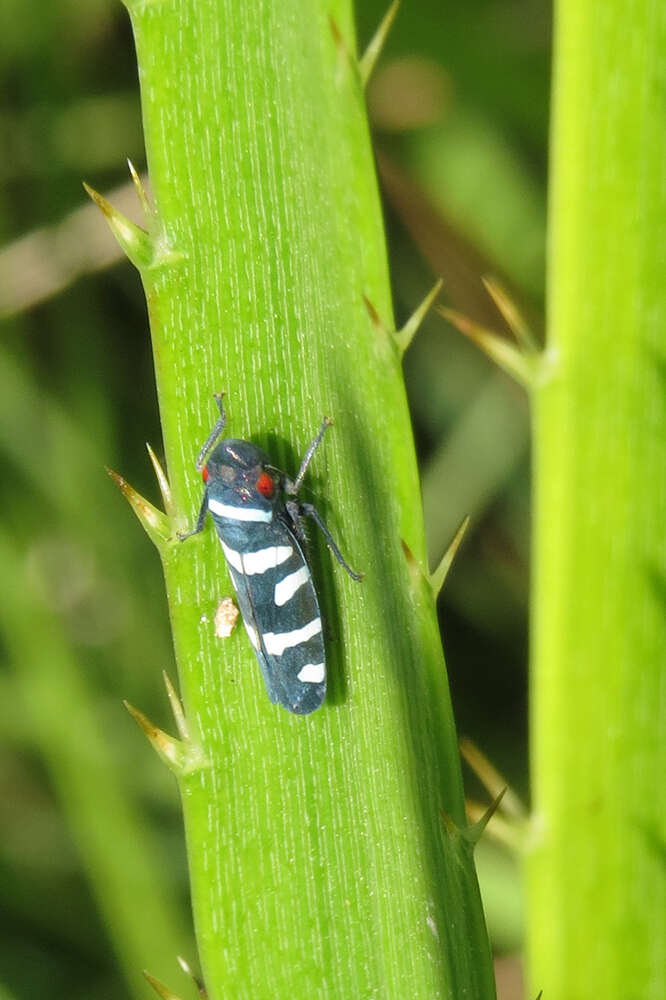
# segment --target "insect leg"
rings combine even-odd
[[[299,541],[304,544],[306,543],[306,534],[303,525],[303,515],[300,503],[296,500],[286,500],[285,507],[294,532]]]
[[[342,566],[352,579],[359,581],[363,579],[363,574],[359,574],[353,571],[346,562],[335,542],[330,532],[318,511],[312,504],[306,503],[301,503],[298,510],[299,515],[311,517],[325,536],[327,543],[338,563]]]
[[[190,537],[201,532],[203,528],[208,510],[208,490],[205,488],[202,502],[195,527],[187,532],[178,532],[177,536],[181,542]]]
[[[214,398],[220,412],[220,416],[214,426],[202,447],[197,457],[196,466],[197,471],[201,472],[205,463],[206,457],[216,440],[222,432],[226,423],[226,415],[222,401],[224,393],[215,393]]]
[[[284,484],[285,492],[290,495],[295,495],[299,490],[313,456],[323,438],[327,428],[332,424],[331,419],[325,416],[323,419],[322,425],[317,435],[310,445],[303,459],[298,473],[296,478],[293,482],[289,479],[285,479]]]

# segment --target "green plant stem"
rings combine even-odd
[[[0,576],[0,623],[15,671],[14,710],[24,712],[67,818],[93,892],[133,996],[140,997],[144,991],[141,969],[146,963],[163,975],[175,969],[175,956],[190,940],[181,923],[170,885],[163,885],[155,853],[157,841],[128,797],[121,769],[104,734],[103,714],[95,703],[82,661],[76,661],[58,620],[46,607],[26,569],[26,559],[15,551],[10,540],[0,533],[0,554],[4,571]]]
[[[535,541],[532,733],[535,828],[528,884],[528,936],[531,988],[554,1000],[576,1000],[597,996],[610,1000],[657,1000],[666,994],[666,906],[664,856],[666,837],[664,719],[666,440],[665,372],[666,280],[663,245],[666,220],[664,97],[666,6],[645,0],[634,3],[563,0],[557,5],[550,217],[548,348],[555,362],[555,377],[535,393]]]
[[[391,337],[374,327],[361,299],[365,293],[386,323],[392,321],[384,238],[363,98],[355,62],[351,9],[348,0],[251,4],[236,0],[193,3],[130,3],[141,80],[146,143],[159,232],[154,263],[142,268],[150,315],[169,477],[182,528],[193,522],[201,498],[193,460],[215,417],[212,392],[227,391],[228,434],[258,441],[291,474],[325,412],[336,421],[307,479],[351,562],[367,574],[361,586],[348,580],[321,544],[313,559],[327,625],[330,691],[326,706],[309,718],[294,717],[269,703],[243,630],[222,643],[210,624],[217,602],[231,587],[214,533],[162,550],[181,686],[188,716],[211,767],[181,780],[196,929],[209,998],[310,997],[494,997],[492,970],[470,847],[453,829],[443,831],[440,809],[462,827],[464,814],[458,755],[433,598],[424,574],[404,557],[402,539],[422,565],[425,549],[417,474],[399,358]]]

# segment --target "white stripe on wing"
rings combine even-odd
[[[264,633],[262,639],[267,653],[278,656],[282,655],[286,649],[299,645],[305,642],[322,631],[322,626],[321,619],[318,617],[299,629],[284,633]]]

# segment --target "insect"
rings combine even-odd
[[[322,532],[335,558],[355,581],[363,578],[348,566],[315,506],[295,499],[310,463],[331,422],[326,416],[318,433],[305,454],[298,473],[293,481],[271,464],[267,454],[249,441],[226,438],[215,445],[227,422],[221,394],[214,395],[220,415],[197,457],[196,467],[205,482],[204,495],[195,528],[178,537],[182,540],[202,531],[207,514],[211,514],[225,556],[248,637],[260,665],[269,699],[296,714],[309,714],[321,706],[326,692],[325,653],[319,604],[304,551],[305,538],[303,519],[310,516]]]

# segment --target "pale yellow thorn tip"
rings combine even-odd
[[[179,965],[184,973],[192,978],[194,978],[190,965],[184,957],[178,954],[176,957]]]
[[[470,522],[470,517],[466,516],[459,527],[454,537],[449,545],[436,570],[429,577],[430,583],[433,593],[436,599],[443,586],[460,545]]]
[[[138,493],[124,478],[107,466],[106,470],[109,475],[118,486],[132,508],[147,534],[160,551],[164,548],[165,544],[171,541],[173,534],[169,518]]]
[[[172,518],[174,513],[172,499],[172,495],[168,479],[157,457],[150,444],[146,442],[148,452],[156,477],[167,515]]]
[[[189,731],[182,704],[166,671],[164,669],[163,674],[163,678],[172,711],[178,731],[182,739],[186,741],[189,740]]]
[[[485,287],[495,304],[515,336],[520,346],[526,353],[538,353],[538,347],[526,321],[513,301],[498,280],[491,276],[483,276],[482,280]]]
[[[199,993],[203,997],[207,997],[207,995],[203,982],[192,970],[189,964],[182,956],[178,955],[177,960],[183,972],[191,978],[195,985]]]
[[[443,280],[439,279],[402,328],[393,335],[401,355],[405,353],[427,314],[442,288]]]
[[[143,976],[162,1000],[180,1000],[180,998],[167,987],[151,975],[145,970],[143,970]]]
[[[437,311],[461,332],[471,340],[493,361],[508,374],[529,390],[537,382],[538,356],[525,355],[518,348],[496,333],[480,326],[462,314],[444,307],[437,307]]]
[[[84,188],[93,201],[103,213],[114,236],[124,252],[134,265],[140,270],[150,265],[154,258],[153,243],[147,232],[137,226],[115,208],[98,192],[84,182]]]
[[[358,68],[362,86],[365,88],[381,53],[399,8],[399,0],[393,0],[358,63]]]
[[[127,164],[133,183],[147,223],[149,223],[153,220],[155,213],[148,199],[146,191],[142,180],[135,168],[130,158],[127,158]]]

